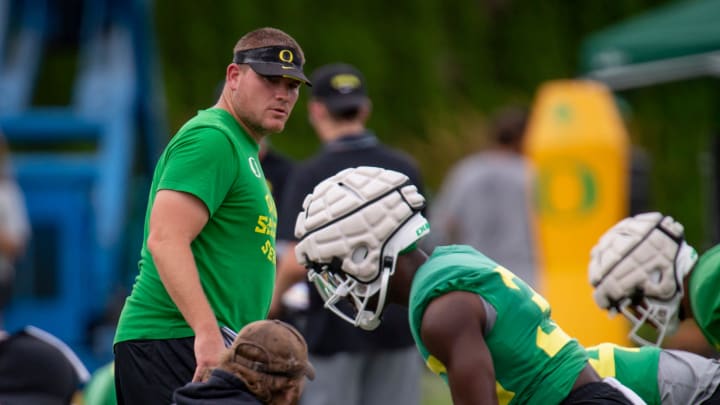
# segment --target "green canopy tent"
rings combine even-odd
[[[630,19],[591,35],[582,45],[581,54],[581,69],[585,77],[601,81],[605,83],[614,90],[620,90],[704,76],[720,76],[720,0],[693,0],[675,2]]]
[[[580,73],[583,77],[603,82],[614,91],[620,91],[691,79],[720,77],[720,0],[686,0],[672,2],[631,18],[592,34],[582,42],[580,56]],[[720,238],[720,180],[720,135],[712,139],[711,154],[699,157],[711,165],[697,173],[701,183],[711,191],[706,202],[706,212],[698,216],[697,220],[705,225],[705,240],[716,244]]]

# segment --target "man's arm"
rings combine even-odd
[[[491,355],[484,338],[482,326],[486,318],[484,307],[476,294],[462,291],[455,291],[436,298],[427,307],[422,319],[421,337],[428,351],[446,367],[453,403],[457,405],[470,404],[494,404],[498,401],[496,391],[495,376]]]
[[[23,252],[31,232],[28,216],[23,196],[16,184],[8,182],[6,185],[0,185],[0,209],[6,214],[3,219],[2,230],[0,233],[0,252],[11,261],[14,262]]]
[[[207,208],[201,200],[191,194],[170,190],[161,190],[157,192],[151,213],[149,227],[148,246],[164,286],[195,334],[194,348],[197,365],[192,381],[197,381],[206,369],[218,366],[224,346],[214,313],[203,291],[195,261],[190,245],[208,221],[209,215]]]
[[[297,243],[296,241],[288,242],[284,253],[281,257],[277,265],[276,274],[276,281],[270,310],[268,318],[276,318],[280,316],[282,312],[282,296],[296,283],[305,279],[307,275],[307,270],[301,265],[297,261],[294,250]]]
[[[15,259],[22,254],[25,244],[25,240],[20,240],[15,236],[4,232],[0,232],[0,251],[5,257],[14,262]]]

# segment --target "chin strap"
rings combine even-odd
[[[378,301],[377,306],[374,311],[371,311],[364,309],[364,304],[361,310],[357,313],[354,324],[364,330],[371,331],[379,327],[386,303],[387,295],[387,290],[390,274],[390,270],[385,268],[382,272],[382,281],[380,289],[377,293],[378,295]],[[366,297],[366,304],[369,297]]]
[[[675,261],[676,277],[682,291],[683,278],[691,271],[698,259],[698,255],[695,249],[683,240],[680,246]]]
[[[365,330],[374,330],[380,325],[381,321],[379,317],[375,317],[373,312],[369,311],[361,311],[357,316],[357,326]]]

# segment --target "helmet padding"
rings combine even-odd
[[[697,260],[697,252],[684,241],[683,226],[671,217],[665,216],[658,212],[651,212],[624,219],[607,231],[592,250],[589,268],[589,279],[594,288],[593,297],[599,307],[624,314],[635,326],[631,331],[631,337],[639,343],[658,345],[666,334],[670,334],[677,327],[680,302],[684,294],[683,287],[683,279],[690,271]],[[644,323],[650,323],[660,333],[655,341],[649,341],[635,334]]]
[[[425,233],[416,234],[416,229],[401,229],[404,224],[424,207],[425,200],[406,176],[398,172],[372,167],[360,167],[353,169],[347,169],[320,183],[306,198],[303,204],[303,211],[298,215],[294,234],[300,240],[295,250],[299,263],[305,265],[311,262],[330,264],[335,257],[341,260],[341,269],[361,282],[368,283],[377,278],[382,267],[383,257],[396,257],[398,253],[422,237]]]

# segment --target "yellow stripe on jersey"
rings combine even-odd
[[[499,405],[505,405],[509,404],[512,399],[514,398],[515,394],[514,392],[504,389],[504,388],[500,383],[496,381],[496,391]]]
[[[432,355],[429,355],[427,360],[426,363],[427,367],[434,373],[438,375],[444,374],[448,374],[446,368],[442,362],[440,362],[437,358]]]
[[[544,331],[541,326],[538,326],[536,334],[536,345],[540,348],[551,357],[552,357],[564,347],[571,339],[563,330],[553,324],[555,327],[552,331],[548,332]]]

